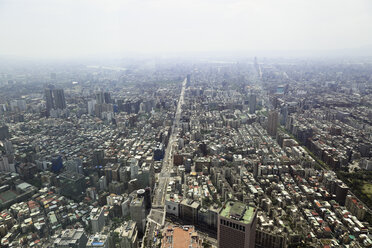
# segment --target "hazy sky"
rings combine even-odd
[[[200,0],[41,0],[0,0],[0,55],[52,58],[56,57],[113,56],[141,53],[146,54],[172,54],[198,52],[262,51],[267,50],[285,51],[343,49],[361,49],[372,48],[372,0]]]

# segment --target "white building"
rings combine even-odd
[[[105,224],[104,213],[104,212],[103,208],[93,208],[90,214],[91,221],[92,227],[92,232],[95,233],[99,233],[103,228]]]

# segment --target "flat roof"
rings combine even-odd
[[[241,202],[233,201],[228,201],[222,208],[220,212],[220,216],[234,220],[242,222],[245,224],[247,224],[251,222],[253,218],[256,208],[245,204]]]
[[[16,192],[12,190],[6,190],[8,191],[1,192],[0,195],[0,203],[5,203],[11,200],[14,200],[19,194]]]

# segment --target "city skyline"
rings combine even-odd
[[[372,3],[366,0],[348,1],[344,0],[340,1],[331,0],[325,1],[294,1],[290,0],[274,1],[212,0],[172,1],[168,0],[124,1],[115,0],[107,1],[47,1],[41,0],[27,1],[23,0],[15,1],[0,1],[0,27],[3,31],[0,43],[0,56],[42,59],[61,59],[129,57],[144,56],[195,56],[200,53],[211,54],[230,54],[256,56],[284,55],[299,56],[312,56],[316,55],[331,56],[372,55],[372,37],[370,33],[372,29]]]

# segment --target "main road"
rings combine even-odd
[[[165,153],[164,157],[161,171],[158,175],[158,183],[153,196],[152,208],[148,217],[147,229],[145,236],[143,240],[142,247],[154,247],[155,231],[160,229],[160,227],[164,225],[166,213],[165,208],[165,197],[167,192],[167,188],[169,181],[170,175],[173,165],[173,150],[177,137],[177,130],[179,126],[181,116],[182,106],[184,103],[184,96],[186,85],[187,80],[185,79],[182,83],[182,87],[174,118],[168,143]]]
[[[175,115],[172,127],[171,128],[171,132],[167,147],[165,151],[165,154],[161,171],[158,176],[158,185],[157,189],[155,193],[153,204],[156,208],[161,206],[164,207],[166,191],[168,184],[171,170],[173,166],[173,150],[177,137],[177,130],[176,130],[179,126],[181,116],[182,106],[184,102],[184,96],[186,85],[186,78],[182,84],[182,88]]]

